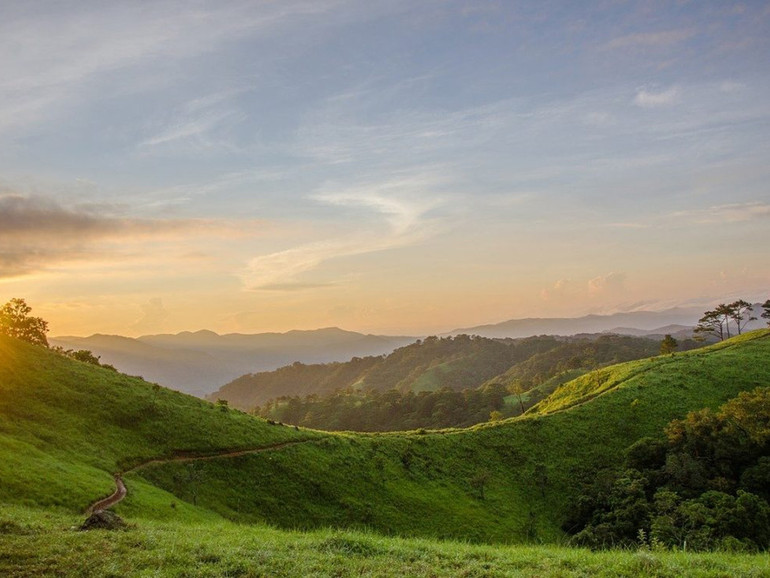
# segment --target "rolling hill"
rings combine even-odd
[[[5,337],[0,342],[0,502],[64,508],[72,512],[82,511],[92,500],[111,491],[112,473],[153,458],[162,461],[125,476],[130,495],[115,510],[130,517],[205,521],[222,517],[246,523],[265,523],[286,528],[346,527],[374,529],[382,533],[490,542],[559,541],[567,505],[576,499],[579,479],[621,459],[625,448],[640,437],[661,435],[663,425],[693,409],[717,406],[742,391],[770,384],[770,331],[757,331],[702,349],[611,366],[567,383],[523,417],[468,429],[384,434],[325,434],[277,425],[89,365]],[[300,442],[257,453],[193,462],[173,461],[174,456],[209,455],[236,450],[266,448],[289,442]]]

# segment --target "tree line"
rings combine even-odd
[[[733,337],[732,325],[736,335],[740,335],[748,323],[758,319],[754,315],[754,306],[743,298],[730,303],[722,303],[712,310],[705,312],[698,322],[694,330],[695,337],[702,340],[709,336],[722,340]],[[768,320],[770,326],[770,298],[761,305],[763,310],[761,317]]]
[[[466,427],[493,419],[501,419],[519,414],[519,405],[505,404],[509,392],[503,384],[493,383],[482,387],[458,391],[445,387],[436,391],[404,392],[392,389],[383,392],[371,389],[365,391],[345,389],[323,397],[317,395],[281,397],[269,401],[254,410],[253,414],[275,421],[317,429],[333,431],[399,431],[423,428],[436,429],[454,427]]]

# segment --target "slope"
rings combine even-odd
[[[314,437],[312,433],[276,427],[236,411],[223,410],[196,398],[171,391],[156,385],[64,357],[43,349],[0,335],[0,501],[58,505],[82,511],[92,500],[113,490],[112,473],[150,458],[186,452],[208,453],[231,449],[251,448],[289,440]]]
[[[381,532],[499,542],[558,539],[569,505],[577,498],[581,480],[621,461],[625,448],[642,436],[661,436],[663,428],[670,420],[702,407],[715,408],[741,391],[770,384],[770,331],[758,331],[719,345],[673,356],[626,363],[592,373],[563,386],[533,414],[495,424],[486,424],[465,430],[387,434],[329,436],[317,444],[299,445],[279,454],[247,456],[235,463],[209,462],[190,472],[171,463],[142,473],[154,483],[231,518],[246,522],[267,520],[282,527],[301,528],[324,526],[369,527]],[[558,401],[585,380],[600,383],[603,389],[574,397],[569,405]],[[186,475],[197,480],[194,486],[182,483]]]
[[[172,456],[179,451],[211,453],[225,449],[256,447],[297,439],[312,440],[275,451],[188,463],[170,462],[149,466],[126,476],[129,494],[116,511],[134,517],[182,518],[223,516],[246,524],[265,522],[284,528],[367,527],[383,533],[495,542],[559,540],[568,504],[576,499],[580,479],[620,460],[625,447],[643,435],[659,435],[667,421],[704,406],[716,407],[741,391],[770,383],[770,331],[758,331],[711,348],[605,368],[601,391],[584,388],[566,396],[576,385],[571,381],[557,390],[552,400],[570,400],[499,424],[486,424],[469,429],[375,435],[345,434],[326,435],[277,426],[139,381],[75,362],[11,340],[0,340],[0,501],[62,506],[74,512],[113,489],[110,473],[155,456]]]

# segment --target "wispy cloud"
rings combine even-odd
[[[570,279],[561,279],[556,281],[552,287],[548,288],[543,288],[540,293],[541,298],[545,301],[548,301],[554,299],[560,299],[572,291],[573,284]]]
[[[297,0],[277,3],[265,1],[252,2],[204,3],[182,7],[175,2],[101,4],[97,11],[88,3],[38,6],[27,3],[5,6],[0,28],[0,111],[0,129],[23,126],[50,118],[97,91],[108,94],[112,89],[123,93],[143,90],[148,82],[155,86],[167,84],[175,75],[174,64],[181,64],[205,52],[209,52],[246,35],[268,35],[313,16],[328,13],[345,4],[345,0]],[[136,82],[126,82],[126,76],[136,76]],[[139,66],[141,74],[132,74]],[[118,71],[114,79],[109,76]]]
[[[146,303],[141,305],[142,316],[129,327],[133,332],[144,333],[154,331],[159,331],[163,329],[170,314],[166,309],[161,298],[152,298]]]
[[[379,213],[390,224],[393,235],[398,236],[406,234],[425,223],[423,217],[431,210],[445,202],[432,191],[443,181],[432,175],[421,175],[416,177],[400,178],[361,188],[356,187],[332,192],[322,192],[310,197],[315,200],[337,206],[352,208],[361,207]]]
[[[223,148],[233,151],[236,147],[226,133],[247,117],[230,102],[240,91],[227,91],[195,99],[180,106],[161,130],[137,145],[146,151],[151,149],[156,150],[164,145],[169,145],[173,148],[162,147],[177,153],[182,149],[200,149]]]
[[[707,208],[673,212],[668,216],[677,219],[682,219],[699,224],[732,223],[736,223],[749,221],[757,219],[765,219],[770,218],[770,204],[762,202],[749,202],[747,203],[737,203],[712,206]]]
[[[241,276],[247,289],[292,290],[324,286],[329,284],[306,280],[303,275],[318,268],[324,263],[332,259],[365,254],[407,246],[422,241],[439,231],[439,219],[429,215],[432,210],[443,206],[445,200],[434,191],[443,180],[431,175],[417,175],[335,191],[331,185],[311,197],[316,201],[353,211],[363,209],[364,213],[355,217],[360,224],[354,232],[253,258]],[[386,227],[382,229],[383,221]]]
[[[612,272],[606,275],[601,275],[589,280],[587,284],[589,295],[595,296],[600,295],[604,295],[608,293],[617,293],[623,291],[624,289],[626,277],[625,273],[621,273]]]
[[[605,46],[609,49],[619,49],[633,47],[669,47],[680,43],[691,38],[695,35],[695,30],[691,28],[679,29],[660,31],[636,33],[614,38]]]
[[[644,89],[639,89],[633,101],[635,105],[644,108],[653,108],[670,106],[679,102],[681,95],[681,89],[675,86],[668,89],[659,91]]]

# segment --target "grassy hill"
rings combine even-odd
[[[704,349],[613,366],[566,383],[524,417],[462,430],[384,434],[325,434],[278,426],[131,378],[85,364],[10,339],[0,338],[0,502],[64,507],[69,512],[81,512],[90,501],[111,491],[111,473],[153,457],[262,447],[286,441],[308,440],[279,450],[205,461],[161,463],[126,475],[130,495],[115,510],[132,518],[210,520],[222,516],[236,521],[302,529],[322,527],[369,528],[384,534],[462,539],[477,542],[559,541],[567,505],[576,498],[579,479],[620,460],[625,448],[641,436],[660,435],[665,424],[693,409],[717,406],[744,390],[770,384],[770,331],[759,331]]]
[[[212,452],[228,449],[248,448],[312,436],[311,432],[298,432],[290,428],[275,427],[235,411],[223,411],[204,401],[108,370],[72,360],[40,348],[0,335],[0,501],[62,506],[80,512],[98,496],[110,492],[113,487],[112,474],[149,458],[174,455],[179,452]]]

